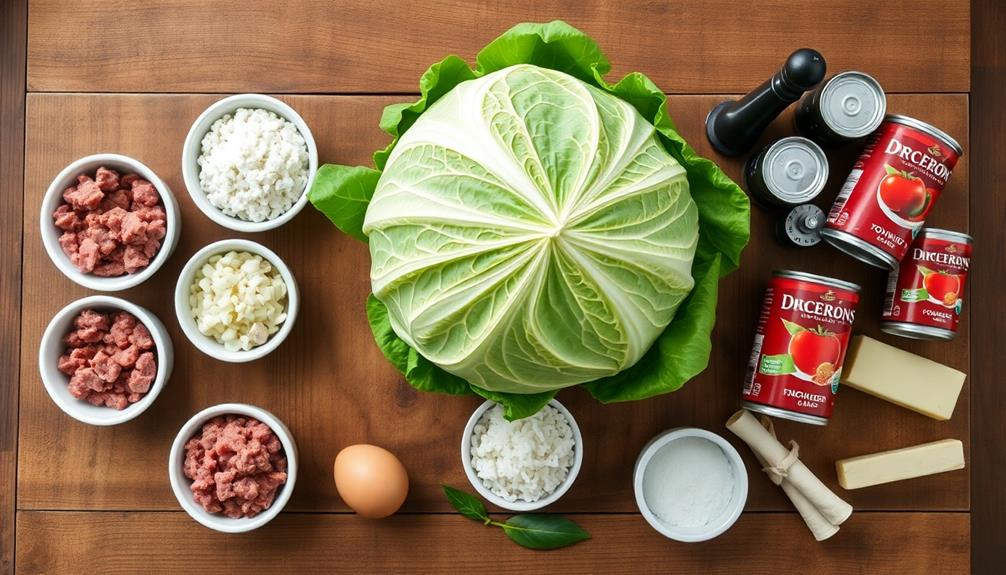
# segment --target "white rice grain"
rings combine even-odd
[[[490,491],[509,502],[519,501],[534,502],[553,493],[565,480],[574,461],[575,440],[571,426],[564,415],[552,406],[547,406],[532,416],[511,422],[504,419],[502,407],[497,405],[486,411],[474,427],[471,443],[471,462],[477,476]]]

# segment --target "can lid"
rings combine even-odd
[[[781,139],[771,145],[763,157],[762,162],[763,178],[769,193],[788,204],[801,204],[814,199],[823,189],[826,183],[828,174],[828,161],[823,151],[817,144],[806,138],[794,136]]]
[[[851,282],[804,272],[789,270],[774,270],[773,276],[808,281],[855,292],[861,292],[861,287],[857,284]]]
[[[954,241],[960,241],[969,244],[973,244],[973,238],[968,234],[961,232],[943,229],[933,228],[924,228],[921,233],[925,236],[940,239]]]
[[[889,114],[884,118],[888,121],[912,127],[944,141],[949,146],[954,149],[958,156],[963,155],[964,151],[960,144],[948,134],[932,125],[917,119],[902,115],[895,115]]]
[[[828,127],[839,135],[850,139],[866,136],[875,130],[883,121],[886,111],[886,96],[880,84],[872,77],[864,73],[856,71],[848,71],[837,74],[827,81],[821,93],[820,104],[821,115]]]

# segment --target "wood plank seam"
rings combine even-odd
[[[2,32],[0,59],[0,96],[2,103],[0,122],[0,201],[5,219],[0,234],[0,272],[3,278],[0,297],[0,324],[4,329],[0,336],[0,419],[0,496],[0,573],[9,574],[15,571],[17,537],[16,520],[19,411],[21,314],[23,249],[23,190],[25,167],[26,131],[27,19],[27,0],[13,0],[0,6],[0,28]],[[17,221],[10,221],[15,214]]]

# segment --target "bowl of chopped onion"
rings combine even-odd
[[[292,272],[277,254],[260,244],[248,240],[232,239],[219,241],[206,246],[191,257],[180,273],[174,294],[176,315],[183,332],[196,348],[208,355],[222,361],[238,363],[256,360],[270,353],[284,341],[292,329],[299,305],[298,289]]]

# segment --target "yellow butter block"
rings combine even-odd
[[[966,377],[965,373],[865,336],[855,336],[851,342],[842,375],[842,384],[867,393],[938,420],[947,420],[951,418]]]
[[[962,441],[954,439],[945,439],[938,441],[889,451],[854,457],[837,461],[836,466],[840,485],[846,489],[855,489],[965,468],[964,455]]]

